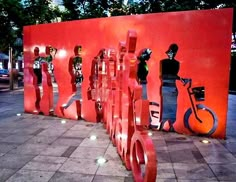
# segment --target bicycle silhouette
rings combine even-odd
[[[205,89],[203,86],[197,87],[192,87],[192,79],[181,79],[182,82],[185,87],[187,84],[187,90],[189,98],[191,103],[191,107],[187,109],[187,110],[184,115],[184,126],[191,132],[198,135],[203,136],[209,136],[213,134],[216,131],[218,123],[218,119],[216,114],[215,114],[213,110],[203,104],[195,104],[196,101],[200,102],[205,100]],[[194,117],[194,121],[192,121],[193,119]]]

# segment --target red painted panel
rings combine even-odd
[[[69,61],[74,49],[75,45],[82,45],[83,50],[81,55],[83,59],[83,68],[84,80],[82,86],[82,94],[81,115],[85,120],[96,122],[96,114],[94,102],[87,99],[87,90],[89,87],[89,79],[92,61],[99,51],[103,48],[111,48],[118,49],[118,43],[125,38],[129,30],[135,30],[137,34],[136,55],[142,48],[150,48],[152,51],[151,59],[147,62],[149,69],[147,91],[149,101],[157,103],[161,106],[160,93],[161,81],[159,77],[160,61],[166,57],[165,53],[171,43],[176,43],[179,48],[176,58],[180,63],[179,77],[192,78],[192,87],[197,87],[204,86],[205,97],[205,101],[194,101],[194,105],[198,104],[202,104],[207,107],[198,106],[200,117],[207,118],[212,121],[212,116],[211,112],[213,112],[217,118],[217,127],[211,136],[219,138],[224,138],[225,134],[227,107],[230,55],[231,32],[232,22],[232,9],[223,9],[219,10],[189,11],[181,12],[161,13],[153,14],[104,18],[48,24],[24,27],[24,46],[25,78],[32,76],[26,71],[32,67],[33,55],[33,50],[35,46],[39,47],[40,51],[44,50],[46,45],[52,45],[57,48],[57,53],[53,61],[55,74],[59,92],[61,95],[56,107],[54,109],[57,116],[64,117],[59,109],[64,103],[75,91],[71,83],[71,77],[69,71]],[[180,133],[191,133],[184,123],[184,116],[191,106],[186,87],[181,82],[177,82],[179,92],[178,99],[177,119],[174,125],[176,131]],[[194,130],[199,130],[198,123],[192,114],[187,114],[186,118]],[[27,98],[25,96],[25,103],[29,102]],[[29,91],[26,85],[25,92]],[[131,52],[135,48],[130,48]],[[152,106],[152,108],[157,108],[157,106]],[[210,130],[206,128],[204,132]],[[207,109],[207,113],[203,112]]]
[[[48,72],[48,64],[46,63],[42,63],[42,88],[43,92],[42,97],[40,101],[40,111],[45,115],[50,115],[50,114],[53,110],[53,88],[51,80],[51,76]]]

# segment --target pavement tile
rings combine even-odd
[[[81,131],[71,130],[71,129],[67,131],[61,136],[66,137],[73,137],[84,138],[89,137],[90,131],[89,130]]]
[[[104,158],[108,160],[113,160],[120,161],[121,159],[117,151],[117,148],[112,145],[114,144],[109,144],[109,145],[105,153]]]
[[[133,179],[132,178],[130,179],[127,177],[114,176],[110,176],[96,175],[93,180],[93,182],[133,182]]]
[[[222,145],[232,153],[236,153],[236,142],[229,142],[231,143],[227,142],[222,144]]]
[[[159,152],[160,151],[166,151],[167,153],[167,148],[168,150],[167,145],[165,141],[166,140],[155,140],[157,139],[151,141],[153,141],[153,144],[155,148],[155,150]]]
[[[156,181],[157,182],[177,182],[177,180],[175,179],[168,179],[164,178],[164,179],[157,178]],[[180,181],[179,179],[178,182]],[[192,182],[192,181],[191,180],[191,182]]]
[[[0,153],[6,153],[11,150],[16,148],[17,146],[17,144],[13,144],[9,143],[0,142]]]
[[[58,119],[53,121],[53,124],[47,129],[54,129],[55,126],[58,130],[64,130],[62,129],[66,130],[70,129],[77,124],[78,121],[76,120],[70,120],[59,118]]]
[[[76,150],[77,146],[71,146],[69,147],[68,147],[66,151],[60,156],[63,157],[67,157],[67,158],[71,156],[72,153]]]
[[[173,179],[175,180],[176,178],[173,167],[172,163],[158,163],[157,174],[157,179]]]
[[[96,160],[92,159],[73,158],[72,158],[69,158],[62,166],[59,170],[60,172],[77,173],[86,174],[90,174],[94,175],[96,172],[98,168],[98,165],[96,164]]]
[[[208,151],[201,151],[201,153],[205,160],[208,164],[219,164],[219,163],[223,164],[232,163],[236,163],[236,159],[234,155],[228,152],[214,151],[210,151],[210,150]]]
[[[102,129],[96,130],[98,129],[94,129],[90,131],[92,132],[89,133],[89,136],[94,135],[101,139],[105,139],[110,140],[110,138],[106,130],[104,129],[100,130]]]
[[[190,163],[188,164],[195,163],[205,163],[205,162],[204,158],[198,150],[184,149],[182,150],[180,146],[180,149],[175,151],[170,151],[169,154],[172,162],[175,163]]]
[[[82,158],[93,159],[95,160],[100,157],[104,156],[106,150],[105,148],[101,148],[85,147],[79,146],[72,154],[70,157],[73,158]]]
[[[44,131],[44,128],[41,128],[37,129],[39,128],[34,128],[35,131],[31,133],[31,134],[35,136],[36,135],[37,135],[43,131]]]
[[[1,126],[0,129],[1,136],[3,136],[3,137],[7,135],[15,134],[16,128],[12,127],[5,126]]]
[[[188,142],[190,141],[167,141],[166,142],[168,149],[168,151],[172,151],[185,150],[197,150],[197,149],[193,142],[192,141]]]
[[[17,135],[34,135],[34,133],[38,130],[35,128],[27,127],[25,128],[19,128],[15,129],[14,134]]]
[[[30,135],[12,135],[14,134],[10,135],[7,137],[1,140],[1,142],[11,143],[18,144],[22,144],[26,142],[28,140],[34,136]]]
[[[117,162],[119,161],[108,160],[107,162],[99,166],[98,170],[96,174],[98,175],[115,176],[119,176],[130,177],[132,176],[132,172],[127,170],[126,169],[124,165],[123,165],[121,161]]]
[[[96,125],[85,121],[81,121],[77,123],[77,124],[70,128],[71,130],[82,131],[89,131],[93,130],[93,129],[95,126]]]
[[[236,164],[229,164],[225,163],[227,164],[210,164],[210,167],[214,173],[217,177],[218,180],[223,181],[235,181],[236,179]]]
[[[83,140],[83,138],[73,137],[60,137],[56,139],[52,144],[52,145],[67,146],[79,146]]]
[[[212,171],[207,164],[190,164],[178,163],[174,163],[173,165],[174,171],[178,180],[183,180],[181,179],[190,180],[203,180],[207,181],[212,180],[217,180],[215,176]]]
[[[34,144],[51,144],[59,137],[55,136],[35,136],[33,137],[29,140],[27,141],[28,145],[29,143]]]
[[[36,171],[29,170],[31,171],[25,170],[20,170],[18,171],[5,182],[45,182],[49,181],[52,176],[53,176],[55,172]]]
[[[184,135],[173,132],[161,132],[165,141],[168,142],[192,142],[192,140],[191,136]],[[157,132],[159,132],[158,130]]]
[[[70,146],[63,146],[51,145],[49,146],[44,150],[40,153],[40,155],[51,156],[59,157],[62,156],[69,147]]]
[[[57,171],[62,165],[66,160],[68,158],[63,157],[45,156],[37,156],[34,158],[23,167],[22,169],[27,170],[43,171],[52,172]]]
[[[37,136],[52,136],[57,137],[55,136],[59,137],[60,136],[67,131],[66,127],[65,129],[57,129],[56,127],[52,128],[51,129],[50,127],[46,129],[38,134]]]
[[[6,169],[2,168],[4,169],[0,169],[0,181],[3,182],[5,181],[16,172],[17,169]]]
[[[210,151],[212,152],[216,151],[220,152],[219,151],[227,153],[228,152],[227,148],[223,147],[225,146],[217,140],[215,139],[206,139],[211,142],[207,144],[205,144],[201,142],[201,138],[198,138],[200,139],[194,141],[195,146],[197,147],[199,151],[204,152]]]
[[[151,129],[152,135],[151,137],[153,141],[161,140],[159,141],[165,141],[164,136],[166,132],[160,131],[156,132],[158,131],[152,130]]]
[[[37,121],[33,126],[30,127],[34,128],[39,129],[41,128],[46,129],[52,126],[52,122],[47,121],[43,120],[41,120]]]
[[[94,147],[107,148],[109,144],[111,141],[109,139],[105,139],[101,138],[98,137],[95,141],[93,140],[88,139],[90,138],[86,138],[81,142],[80,146],[87,147]]]
[[[18,154],[33,155],[37,155],[39,154],[49,146],[46,144],[37,144],[25,143],[27,144],[23,144],[19,146],[15,149],[12,150],[8,153],[14,154]]]
[[[171,163],[171,159],[170,154],[168,151],[156,151],[158,162],[159,163]]]
[[[49,182],[79,182],[77,181],[82,182],[92,182],[94,177],[94,175],[84,174],[72,173],[56,172],[52,178],[51,178]],[[104,180],[103,182],[105,182]]]
[[[5,154],[5,155],[0,157],[0,168],[14,169],[18,169],[21,168],[27,163],[35,157],[35,155],[29,155],[13,154]]]
[[[178,180],[178,182],[206,182],[206,180]],[[218,180],[209,180],[207,182],[218,182]],[[224,182],[224,181],[220,181],[220,182]],[[226,181],[225,181],[226,182]],[[228,181],[229,182],[229,181]]]

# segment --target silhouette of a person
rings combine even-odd
[[[81,101],[82,97],[81,92],[81,87],[83,80],[82,67],[82,58],[81,56],[82,46],[78,45],[74,47],[74,54],[75,54],[73,58],[73,73],[75,77],[75,83],[74,83],[76,86],[76,92],[70,99],[67,104],[63,105],[63,108],[66,109],[76,100]]]
[[[179,70],[180,66],[179,62],[175,59],[178,49],[178,45],[173,43],[169,47],[169,48],[166,52],[168,58],[160,61],[160,77],[162,81],[161,94],[162,92],[162,118],[160,130],[174,131],[173,123],[174,124],[176,120],[177,101],[178,91],[176,85],[176,80],[180,80],[180,78],[178,75]],[[168,127],[165,126],[168,125]]]
[[[81,56],[82,46],[78,45],[80,46],[76,46],[74,50],[75,56],[73,60],[73,70],[75,77],[75,84],[81,85],[82,81],[83,81],[82,66],[82,58]]]
[[[148,70],[148,66],[146,62],[149,60],[152,53],[151,49],[145,48],[146,49],[142,49],[139,53],[138,57],[136,58],[139,60],[137,73],[138,83],[142,85],[142,95],[143,99],[147,99],[147,92],[146,88],[147,80]]]
[[[42,80],[41,64],[41,62],[44,60],[42,59],[44,58],[40,57],[39,53],[39,49],[40,48],[36,47],[34,49],[34,58],[33,69],[35,74],[37,78],[37,84],[41,84]]]
[[[46,46],[45,50],[46,56],[44,59],[46,63],[47,61],[48,67],[48,71],[51,75],[53,78],[54,76],[53,71],[54,73],[54,68],[53,63],[52,63],[54,58],[55,58],[57,51],[57,49],[49,45],[50,46]],[[55,78],[54,77],[54,82],[55,82]]]

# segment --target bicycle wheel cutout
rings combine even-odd
[[[184,116],[184,125],[188,130],[194,134],[201,136],[209,136],[213,134],[216,130],[218,125],[218,119],[215,113],[209,108],[202,104],[198,104],[197,106],[196,104],[197,109],[197,113],[198,119],[199,117],[202,122],[201,122],[198,120],[196,118],[193,113],[191,108],[189,108],[186,112]]]

